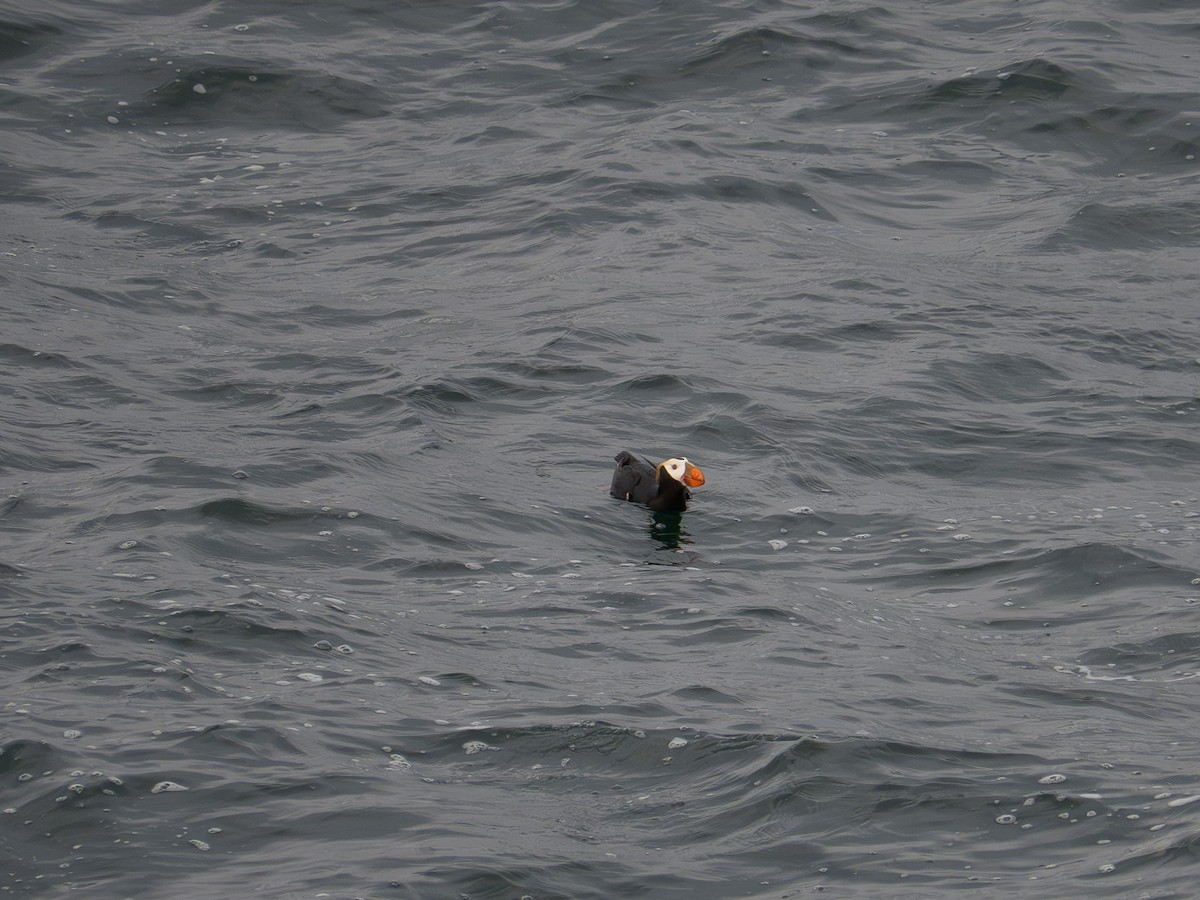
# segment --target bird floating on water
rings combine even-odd
[[[690,494],[689,488],[699,487],[705,483],[705,478],[701,470],[684,457],[669,458],[655,466],[647,460],[636,457],[628,451],[623,451],[615,457],[616,466],[609,494],[619,499],[642,504],[655,511],[678,512],[685,510]]]

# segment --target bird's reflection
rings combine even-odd
[[[650,536],[667,550],[678,550],[681,544],[688,544],[693,543],[691,537],[682,524],[683,516],[681,512],[655,512],[652,516],[648,529]]]

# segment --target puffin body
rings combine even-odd
[[[690,494],[688,488],[702,486],[706,480],[700,469],[682,457],[668,459],[655,466],[627,451],[623,451],[615,457],[616,465],[609,494],[619,499],[642,504],[656,511],[679,512],[685,510]]]

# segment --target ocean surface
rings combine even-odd
[[[597,2],[45,0],[0,6],[0,893],[26,897],[643,898],[1195,898],[1200,863],[1200,6],[1183,0],[859,3],[840,0]],[[658,515],[607,495],[614,455],[625,448],[656,460],[686,454],[708,477],[683,515]]]

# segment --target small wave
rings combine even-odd
[[[186,69],[144,93],[141,100],[119,110],[118,118],[141,128],[209,125],[219,122],[226,128],[246,127],[258,130],[264,127],[317,132],[335,131],[349,121],[381,117],[391,109],[392,102],[383,91],[364,82],[328,73],[278,71],[267,65],[259,67],[237,60],[207,63]],[[154,74],[152,62],[146,74]]]
[[[1122,250],[1142,250],[1200,246],[1200,204],[1180,201],[1175,203],[1137,204],[1109,204],[1097,202],[1088,203],[1072,214],[1065,224],[1041,242],[1040,249],[1049,252],[1083,248],[1103,251]]]

